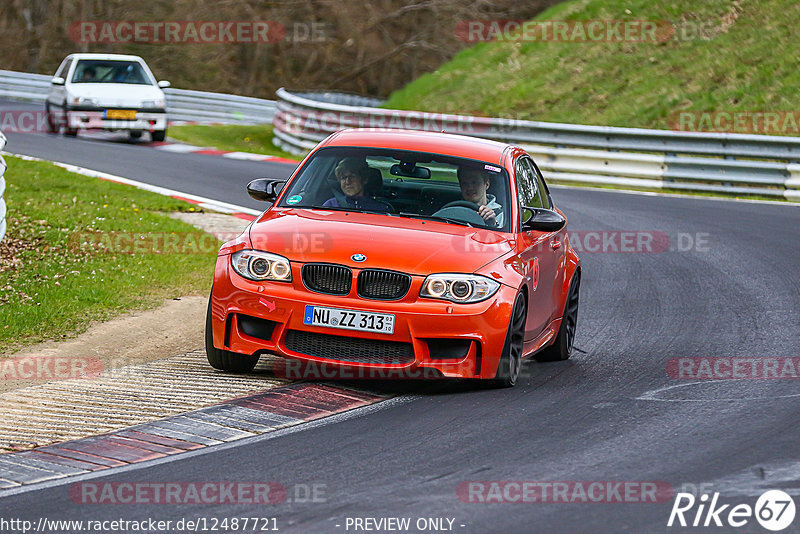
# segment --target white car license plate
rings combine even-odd
[[[378,313],[305,305],[304,324],[314,326],[320,326],[380,333],[393,334],[395,315]]]

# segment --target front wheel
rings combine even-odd
[[[49,103],[45,104],[46,123],[47,133],[58,133],[60,127],[56,124],[54,115],[50,109]]]
[[[215,348],[213,342],[211,306],[211,297],[209,297],[205,334],[205,345],[208,362],[215,369],[236,373],[245,373],[253,370],[259,359],[259,355],[253,355],[241,354]]]
[[[560,361],[567,360],[571,355],[575,338],[579,304],[580,272],[576,271],[571,282],[563,315],[560,328],[553,344],[545,348],[534,356],[536,360],[541,362]]]
[[[516,296],[502,353],[495,377],[490,383],[495,387],[513,387],[516,383],[521,367],[521,360],[523,349],[527,308],[525,296],[521,292]]]

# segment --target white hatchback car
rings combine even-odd
[[[149,131],[153,141],[163,141],[166,135],[167,125],[166,100],[162,89],[170,86],[168,81],[157,81],[143,59],[137,56],[130,55],[81,53],[68,55],[61,64],[51,82],[51,87],[45,104],[48,128],[56,134],[63,125],[66,136],[75,136],[80,129],[127,130],[131,138],[139,138],[144,131]]]

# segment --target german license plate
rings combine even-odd
[[[105,112],[105,118],[109,119],[128,120],[136,120],[136,110],[107,109]]]
[[[391,314],[386,314],[306,305],[304,317],[304,324],[309,325],[389,334],[393,334],[394,330],[395,316]]]

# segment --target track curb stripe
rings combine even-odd
[[[100,435],[40,447],[32,450],[0,454],[0,496],[7,489],[139,463],[265,434],[386,400],[389,395],[377,395],[358,390],[313,383],[295,383],[184,413]]]
[[[301,161],[297,160],[264,154],[235,151],[220,150],[215,148],[195,146],[178,142],[164,142],[162,143],[153,143],[146,145],[152,148],[165,151],[192,154],[208,155],[225,157],[230,159],[282,163],[296,165]]]

